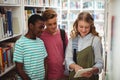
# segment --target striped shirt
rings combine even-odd
[[[38,38],[36,40],[32,40],[27,38],[24,36],[23,36],[16,42],[15,47],[15,48],[13,60],[16,62],[24,63],[24,70],[28,75],[31,79],[32,80],[44,80],[45,71],[44,68],[44,58],[47,56],[46,49],[45,49],[43,41]]]

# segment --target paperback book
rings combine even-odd
[[[82,69],[78,70],[74,76],[74,78],[80,77],[84,77],[81,75],[84,73],[92,70],[92,68],[84,68],[86,69]]]

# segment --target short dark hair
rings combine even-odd
[[[28,27],[30,23],[34,25],[36,21],[37,22],[39,20],[44,21],[43,17],[37,14],[34,14],[30,16],[28,20]]]

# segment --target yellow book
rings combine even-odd
[[[3,54],[2,47],[0,47],[0,60],[1,72],[4,72],[4,65]]]

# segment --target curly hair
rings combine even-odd
[[[94,20],[92,16],[89,12],[81,12],[78,16],[73,25],[73,28],[70,35],[72,39],[73,38],[79,35],[80,35],[80,34],[77,29],[78,25],[79,20],[80,21],[84,21],[90,24],[90,32],[88,33],[92,33],[94,35],[98,36],[98,31],[97,33],[94,25]]]

